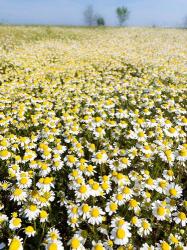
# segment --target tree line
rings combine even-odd
[[[96,26],[94,25],[100,26],[104,26],[105,24],[105,18],[100,15],[94,13],[94,10],[92,6],[93,5],[89,5],[85,10],[83,14],[84,14],[84,17],[86,25],[91,26]],[[118,20],[119,25],[121,26],[128,20],[130,12],[129,11],[127,7],[121,6],[123,7],[117,7],[116,9],[116,13]]]

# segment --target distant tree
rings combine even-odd
[[[184,19],[184,28],[187,28],[187,15]]]
[[[87,7],[83,14],[84,14],[84,18],[86,23],[88,26],[92,26],[94,23],[95,18],[94,15],[94,11],[92,5],[91,5],[87,6]]]
[[[105,25],[105,21],[103,17],[97,17],[96,21],[98,26],[104,26]]]
[[[118,7],[116,10],[117,17],[118,17],[119,24],[121,27],[128,18],[129,18],[129,14],[130,14],[128,9],[125,7]]]

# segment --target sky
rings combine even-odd
[[[115,10],[118,6],[126,6],[130,12],[130,16],[127,22],[127,26],[149,26],[153,25],[164,26],[179,26],[183,24],[185,16],[187,16],[187,0],[0,0],[0,22],[14,24],[35,24],[58,25],[85,25],[83,14],[84,11],[88,5],[92,5],[95,13],[104,17],[107,25],[117,25],[118,23]]]

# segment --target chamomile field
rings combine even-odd
[[[135,250],[180,250],[187,249],[187,171],[186,167],[187,155],[187,106],[187,30],[177,29],[125,28],[93,28],[1,26],[0,31],[0,249],[19,250],[85,250]]]

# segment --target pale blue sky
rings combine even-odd
[[[167,26],[177,26],[182,24],[185,16],[187,16],[187,0],[0,0],[0,20],[7,23],[28,24],[53,24],[76,25],[84,25],[83,10],[90,4],[92,4],[96,13],[102,15],[105,19],[107,25],[117,25],[117,20],[115,10],[117,6],[127,6],[131,13],[128,21],[128,25],[138,26],[151,25],[153,24]]]

